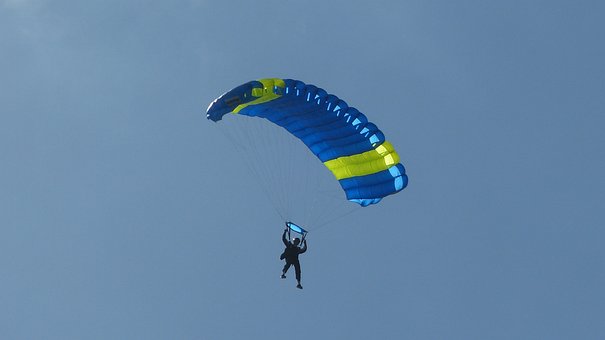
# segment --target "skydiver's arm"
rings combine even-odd
[[[299,254],[301,254],[307,251],[307,241],[305,240],[303,240],[303,247],[300,252]]]
[[[285,229],[282,236],[282,240],[285,246],[288,246],[288,241],[286,237],[286,232],[287,234],[288,229]]]

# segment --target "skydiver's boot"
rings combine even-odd
[[[283,272],[280,277],[282,278],[280,279],[285,279],[286,277],[286,276]]]
[[[300,289],[304,289],[303,288],[300,282],[299,281],[296,287],[296,288]]]

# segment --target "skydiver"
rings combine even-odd
[[[283,253],[281,254],[280,259],[285,260],[286,262],[283,268],[281,276],[282,280],[286,278],[286,273],[291,265],[294,265],[297,282],[297,288],[302,289],[301,280],[301,274],[300,263],[298,258],[299,254],[305,253],[307,249],[307,243],[303,236],[303,248],[298,247],[301,242],[300,238],[295,238],[291,243],[286,237],[286,233],[288,232],[288,228],[286,228],[282,236],[282,241],[286,247]]]

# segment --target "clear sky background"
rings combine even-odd
[[[0,0],[0,339],[603,339],[605,307],[605,179],[605,44],[605,4],[601,1],[73,1]],[[293,278],[279,280],[282,225],[230,152],[231,145],[204,113],[209,101],[242,82],[265,77],[296,78],[328,89],[371,117],[398,150],[410,176],[409,188],[377,205],[341,219],[312,236],[302,261],[304,290],[296,290]]]

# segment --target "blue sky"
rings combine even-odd
[[[0,337],[8,339],[241,339],[345,339],[595,339],[605,337],[602,315],[605,309],[604,199],[605,49],[602,43],[604,5],[597,1],[170,1],[53,1],[1,0],[0,15]],[[409,188],[375,206],[342,218],[309,238],[309,252],[302,257],[304,291],[295,290],[293,280],[280,281],[281,223],[238,164],[232,162],[226,137],[204,115],[208,103],[225,91],[245,81],[267,77],[288,77],[319,85],[357,107],[381,127],[398,150],[411,178]]]

